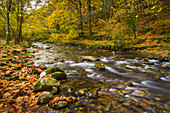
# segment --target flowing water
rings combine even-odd
[[[92,99],[83,97],[78,97],[77,101],[72,103],[68,107],[63,110],[60,110],[60,112],[100,112],[107,112],[111,113],[118,112],[130,112],[128,113],[137,112],[143,112],[154,113],[158,112],[163,113],[170,112],[170,77],[169,79],[170,71],[170,61],[161,61],[152,57],[148,58],[149,54],[140,53],[124,52],[103,50],[95,49],[91,49],[83,47],[66,45],[56,44],[43,44],[39,42],[33,43],[34,47],[39,47],[38,52],[34,53],[35,57],[34,61],[35,65],[44,65],[47,67],[58,66],[64,70],[67,75],[67,80],[61,84],[61,90],[63,92],[58,95],[62,96],[69,96],[68,91],[69,88],[75,91],[85,88],[95,89],[100,87],[101,89],[97,98]],[[83,56],[88,56],[100,59],[99,61],[92,61],[82,60]],[[105,69],[95,68],[95,64],[104,65]],[[45,76],[45,72],[42,72],[40,77]],[[55,58],[64,60],[56,61],[54,60]],[[48,46],[52,47],[49,49],[44,49]],[[33,47],[29,49],[37,49]],[[144,58],[147,58],[147,62]],[[50,112],[55,112],[53,111],[47,111]]]

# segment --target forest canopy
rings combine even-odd
[[[169,0],[104,0],[4,0],[0,0],[0,36],[5,39],[8,44],[10,40],[14,40],[17,44],[25,40],[53,42],[69,42],[85,40],[98,41],[107,41],[110,48],[118,49],[122,49],[131,48],[148,44],[154,46],[158,46],[165,45],[169,43],[169,11]],[[154,39],[156,43],[152,44],[148,42],[153,42]]]

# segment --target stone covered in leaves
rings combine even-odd
[[[40,80],[35,83],[34,83],[33,87],[33,91],[43,91],[51,89],[53,87],[59,87],[60,85],[60,84],[56,79],[50,78],[45,78],[41,80]]]
[[[50,74],[56,72],[63,72],[60,68],[56,67],[49,67],[48,69],[47,67],[46,74]]]
[[[66,79],[67,77],[67,75],[63,72],[54,72],[52,75],[52,77],[58,80]]]
[[[53,96],[50,92],[46,92],[46,91],[42,93],[38,100],[38,104],[46,104],[50,101]]]

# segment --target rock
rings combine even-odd
[[[58,101],[56,104],[55,102],[54,109],[60,109],[64,108],[69,104],[65,101]]]
[[[98,91],[89,91],[88,96],[88,98],[93,98],[93,99],[98,97]]]
[[[38,100],[38,104],[46,104],[50,101],[53,96],[50,92],[46,92],[46,91],[42,93]]]
[[[12,52],[14,54],[20,53],[20,49],[13,49]]]
[[[129,94],[133,92],[130,90],[119,90],[124,94]]]
[[[37,51],[33,50],[27,50],[27,53],[35,53]]]
[[[7,58],[1,58],[0,61],[9,61],[9,59]]]
[[[168,68],[168,65],[167,64],[163,64],[162,66],[161,64],[161,67],[166,68]]]
[[[58,92],[58,87],[52,87],[51,93],[53,94],[57,94]]]
[[[46,74],[50,74],[56,72],[63,72],[60,68],[56,67],[49,67],[48,69],[47,67]]]
[[[54,72],[52,75],[52,77],[58,80],[66,79],[67,77],[67,75],[63,72]]]
[[[23,50],[21,51],[26,53],[27,51],[27,49],[21,49]]]
[[[41,65],[40,68],[41,70],[45,70],[46,68],[46,66],[45,65]]]
[[[62,58],[56,58],[54,60],[59,62],[63,62],[66,61]]]
[[[87,61],[92,62],[99,61],[101,59],[91,56],[84,56],[80,57],[81,61]]]
[[[104,70],[105,70],[105,68],[104,64],[96,64],[89,69],[91,69]]]
[[[42,91],[51,89],[53,87],[59,87],[60,85],[60,84],[56,79],[50,78],[45,78],[43,79],[38,81],[34,83],[33,87],[33,91]]]
[[[0,62],[0,66],[5,66],[9,64],[6,63]]]
[[[48,46],[44,49],[50,49],[51,47],[52,46]]]
[[[129,81],[123,84],[126,86],[133,87],[134,86],[132,82],[133,81]]]
[[[32,61],[28,61],[30,62],[26,63],[26,65],[30,65],[35,63]]]
[[[146,62],[144,62],[144,64],[149,65],[154,65],[154,62],[150,61]]]
[[[8,55],[7,54],[3,54],[2,57],[3,58],[7,58]]]

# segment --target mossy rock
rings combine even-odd
[[[53,94],[57,94],[59,91],[58,87],[52,87],[51,93]]]
[[[15,53],[20,53],[20,49],[14,49],[13,48],[12,53],[17,54]]]
[[[42,93],[38,100],[38,104],[46,104],[52,99],[53,95],[49,92],[46,92],[46,91]]]
[[[64,108],[68,105],[67,101],[58,101],[56,104],[55,102],[54,109],[60,109]]]
[[[32,61],[29,62],[25,64],[27,65],[31,65],[35,63]]]
[[[9,64],[6,63],[0,62],[0,66],[5,66]]]
[[[27,49],[22,49],[22,52],[27,52]]]
[[[64,71],[57,67],[49,67],[48,69],[47,67],[46,74],[50,74],[56,72],[62,72]]]
[[[45,78],[43,79],[38,81],[34,83],[33,87],[33,91],[43,91],[51,89],[53,87],[59,87],[60,85],[60,84],[56,79],[52,78]]]
[[[50,49],[51,47],[52,46],[48,46],[44,49]]]
[[[52,75],[52,77],[58,80],[66,79],[67,77],[67,75],[63,72],[54,72]]]
[[[7,58],[8,55],[7,54],[3,54],[2,57],[3,58]]]
[[[9,61],[9,59],[7,58],[1,58],[0,61]]]

